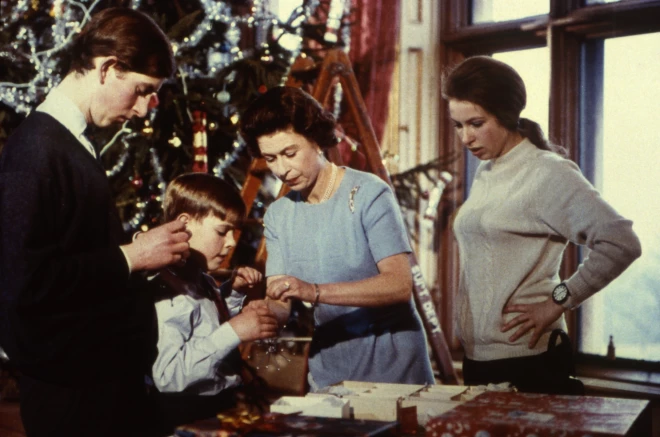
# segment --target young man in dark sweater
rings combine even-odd
[[[28,436],[63,436],[148,435],[149,418],[144,381],[156,354],[157,331],[152,297],[144,292],[139,271],[157,269],[188,257],[188,236],[181,222],[172,222],[148,231],[132,242],[125,242],[104,169],[83,132],[88,125],[109,126],[136,117],[143,117],[157,101],[157,89],[175,70],[169,40],[149,17],[132,9],[109,8],[95,15],[71,45],[71,71],[10,137],[0,156],[0,343],[22,372],[20,387],[22,417]]]

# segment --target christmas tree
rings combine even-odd
[[[283,84],[289,75],[292,64],[300,55],[318,59],[327,48],[349,46],[350,0],[306,0],[273,2],[280,8],[274,12],[268,0],[199,1],[110,0],[104,1],[20,0],[14,4],[2,0],[0,50],[0,149],[10,133],[62,78],[68,70],[67,49],[72,39],[96,11],[109,7],[130,7],[149,14],[170,37],[177,64],[177,72],[174,78],[164,84],[159,93],[159,105],[143,120],[130,120],[118,129],[99,129],[92,131],[91,138],[98,148],[113,190],[125,231],[130,233],[156,225],[160,221],[162,196],[169,181],[183,172],[196,171],[209,172],[242,186],[250,159],[237,130],[240,114],[255,97],[272,87]],[[258,221],[274,194],[264,189],[259,194],[250,211],[254,222]],[[243,242],[249,255],[250,249],[261,236],[260,226],[244,230]],[[303,75],[299,78],[302,83],[314,79]],[[288,5],[289,9],[282,14],[281,10]]]

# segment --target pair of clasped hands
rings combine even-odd
[[[123,251],[129,261],[132,271],[154,271],[187,260],[190,256],[190,247],[188,242],[191,236],[184,223],[178,219],[141,233],[130,244],[122,246]],[[242,312],[228,321],[241,341],[250,341],[275,337],[279,332],[277,319],[265,300],[253,300],[243,307]],[[263,275],[254,268],[242,266],[235,269],[232,275],[232,289],[244,293],[259,284],[263,279]]]
[[[249,302],[240,315],[231,319],[230,323],[242,341],[265,339],[278,336],[280,323],[286,323],[290,311],[287,304],[283,306],[281,302],[287,302],[291,298],[310,301],[309,288],[311,289],[312,302],[315,295],[314,286],[310,284],[291,276],[279,276],[274,278],[268,283],[266,294],[269,300],[258,300]],[[240,267],[234,270],[232,278],[232,289],[243,292],[244,288],[251,288],[261,282],[263,278],[260,272],[250,267]],[[246,328],[253,328],[249,333],[250,337],[242,337],[243,326],[233,323],[245,314],[250,315],[251,325]]]
[[[285,310],[281,302],[286,302],[291,298],[296,298],[302,300],[309,299],[308,293],[303,293],[302,290],[306,290],[311,287],[311,297],[315,296],[313,285],[291,276],[278,276],[269,281],[266,292],[269,300],[259,300],[251,301],[243,310],[241,314],[231,319],[230,323],[241,340],[248,341],[271,338],[278,336],[280,323],[285,324],[290,312],[287,305]],[[235,269],[232,278],[232,289],[241,292],[247,288],[251,288],[261,282],[263,277],[260,272],[250,267],[243,266]],[[249,317],[249,326],[244,326],[239,318],[243,316]]]

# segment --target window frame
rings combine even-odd
[[[587,118],[585,109],[600,104],[598,99],[602,97],[602,70],[599,74],[601,85],[589,81],[589,87],[596,87],[595,92],[581,92],[582,78],[594,73],[588,60],[602,55],[603,39],[612,37],[627,36],[660,31],[660,0],[629,0],[620,2],[585,6],[586,2],[579,0],[550,0],[549,14],[504,22],[470,24],[470,2],[461,0],[440,1],[441,26],[440,39],[440,72],[466,57],[477,55],[491,55],[495,52],[549,46],[551,75],[548,136],[551,141],[566,147],[569,157],[580,164],[586,176],[592,181],[595,172],[593,156],[595,143],[586,141],[593,130],[595,120]],[[435,297],[442,328],[453,353],[460,357],[460,345],[455,334],[452,311],[459,278],[458,248],[451,230],[453,218],[465,195],[465,154],[460,154],[449,170],[456,175],[455,183],[446,189],[444,213],[439,217],[437,230],[439,239],[438,270],[439,291]],[[439,110],[440,126],[439,141],[439,156],[449,156],[458,146],[447,112],[447,105],[441,105]],[[576,270],[580,259],[579,248],[570,243],[565,252],[560,273],[561,277],[568,277]],[[638,374],[647,370],[644,363],[626,359],[626,369],[615,368],[618,380],[639,382]],[[597,376],[603,367],[611,378],[612,366],[597,357],[583,355],[578,357],[578,362],[587,363],[585,367],[590,376]],[[566,313],[569,332],[576,346],[579,310]],[[593,366],[594,362],[604,366]]]

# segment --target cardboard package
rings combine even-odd
[[[344,418],[350,418],[350,404],[349,400],[340,398],[335,396],[328,395],[328,396],[303,397],[289,396],[285,396],[278,399],[270,405],[270,412],[286,414],[298,413],[305,416]]]

